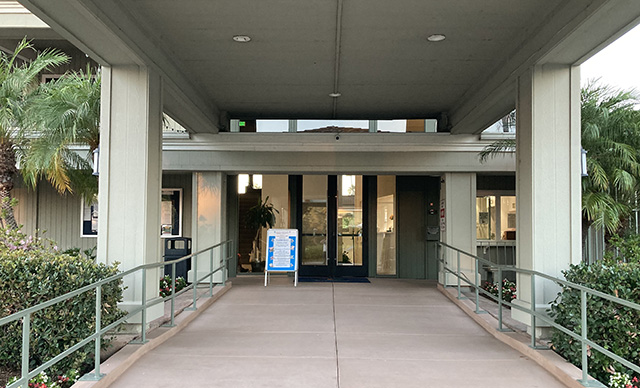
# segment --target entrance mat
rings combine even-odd
[[[299,277],[298,282],[322,282],[345,283],[370,283],[369,279],[365,277],[337,277],[333,278],[329,277]]]

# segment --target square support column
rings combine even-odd
[[[473,254],[476,254],[476,222],[475,218],[476,190],[476,173],[446,173],[441,184],[441,201],[444,200],[445,230],[441,232],[441,241],[454,247]],[[475,281],[475,260],[465,255],[461,255],[460,266],[461,272],[465,274],[470,281]],[[457,269],[457,255],[453,250],[445,249],[446,254],[445,259],[450,269]],[[447,285],[457,285],[457,276],[441,272],[439,278],[440,283]],[[461,286],[469,286],[464,281]]]
[[[193,253],[227,240],[227,224],[226,220],[227,214],[226,204],[227,198],[227,175],[220,172],[198,172],[193,174],[193,200],[192,204],[193,218]],[[201,278],[210,272],[210,254],[205,252],[192,260],[197,260],[197,277]],[[220,254],[226,252],[224,247],[214,249],[214,270],[220,266]],[[226,279],[227,273],[223,275],[221,270],[214,275],[214,282],[219,283]],[[188,274],[188,282],[194,282],[194,262]]]
[[[562,65],[540,65],[532,68],[518,79],[517,105],[517,147],[516,184],[517,206],[517,267],[545,273],[563,279],[562,271],[581,260],[581,182],[580,159],[580,68]],[[543,313],[556,295],[558,288],[553,282],[537,279],[535,286],[535,308]],[[530,275],[519,275],[517,279],[517,303],[529,307],[532,299]],[[531,316],[513,309],[512,313],[515,318],[529,325]]]
[[[161,191],[162,125],[162,88],[160,76],[149,69],[137,66],[102,67],[102,76],[99,193],[98,261],[110,264],[120,261],[120,270],[126,270],[140,265],[161,262],[160,221]],[[124,278],[126,288],[122,308],[139,306],[142,300],[142,273]],[[146,286],[146,300],[158,297],[159,274],[163,268],[147,271]],[[147,311],[147,323],[163,314],[163,304],[158,304]]]

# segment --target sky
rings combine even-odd
[[[640,92],[640,26],[633,29],[586,61],[581,67],[581,79],[583,86],[588,79],[600,78],[601,82],[616,87],[627,90],[633,88]]]

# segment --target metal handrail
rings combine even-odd
[[[554,277],[538,271],[523,269],[509,265],[501,265],[490,262],[476,255],[469,253],[440,241],[437,246],[455,251],[457,255],[457,266],[455,270],[449,269],[443,257],[444,249],[438,257],[444,271],[457,276],[457,285],[458,299],[462,299],[461,292],[461,280],[475,289],[476,305],[476,313],[480,313],[479,308],[479,294],[481,293],[498,302],[499,306],[498,319],[498,330],[503,331],[502,316],[504,304],[514,309],[528,313],[531,317],[531,347],[536,348],[536,320],[539,319],[575,339],[581,342],[582,359],[581,364],[582,378],[578,381],[588,387],[594,381],[588,379],[588,348],[590,347],[604,354],[608,357],[639,373],[640,373],[640,366],[632,363],[597,344],[587,338],[587,296],[590,294],[635,310],[640,312],[640,304],[619,298],[590,288],[585,286]],[[558,324],[548,316],[535,311],[535,277],[543,278],[554,282],[562,286],[579,290],[581,294],[581,334],[579,335],[567,328]],[[498,272],[498,278],[501,283],[503,271],[525,274],[531,276],[531,300],[528,308],[502,300],[502,291],[500,283],[497,297],[481,288],[478,279],[478,268],[480,263],[488,264],[490,270]],[[475,283],[470,281],[465,274],[460,271],[460,258],[462,254],[475,260]],[[448,286],[445,278],[444,285]]]
[[[222,278],[221,285],[225,286],[228,261],[232,259],[231,248],[232,240],[227,240],[177,259],[155,263],[145,264],[130,269],[44,302],[12,314],[0,319],[0,326],[22,319],[22,345],[21,378],[5,388],[27,387],[29,380],[89,343],[95,340],[94,359],[94,372],[83,376],[84,380],[100,380],[105,375],[100,373],[100,348],[102,336],[141,312],[141,340],[133,343],[146,343],[146,310],[152,306],[170,300],[171,304],[170,322],[167,326],[175,326],[175,298],[193,288],[193,300],[191,310],[197,310],[197,285],[209,277],[209,296],[213,296],[213,275],[222,270]],[[31,318],[32,314],[59,303],[95,289],[96,295],[96,327],[94,333],[59,354],[43,364],[29,371],[29,347]],[[103,328],[101,327],[102,285],[121,279],[138,271],[142,271],[141,305],[131,310],[123,317]],[[162,298],[154,297],[148,302],[146,295],[146,270],[163,267],[167,265],[172,265],[172,295]],[[189,285],[179,292],[175,292],[176,264],[194,257],[193,265],[194,281]],[[207,252],[210,253],[209,272],[198,279],[197,256]],[[220,266],[213,270],[214,258],[214,252],[215,248],[220,248],[219,261]]]

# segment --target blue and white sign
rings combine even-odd
[[[295,278],[294,285],[297,286],[298,274],[298,229],[271,229],[267,231],[267,249],[265,275],[265,287],[267,284],[269,272],[295,272]]]

